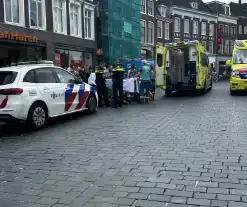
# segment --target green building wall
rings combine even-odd
[[[103,52],[104,61],[111,64],[117,59],[131,58],[135,58],[141,55],[140,22],[140,0],[99,0],[99,25],[100,29],[99,40],[99,45]]]

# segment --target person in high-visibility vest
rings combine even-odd
[[[103,97],[104,101],[105,106],[109,107],[110,106],[108,96],[108,91],[105,83],[105,79],[104,70],[102,66],[98,66],[100,67],[97,67],[95,71],[96,79],[95,81],[98,94],[99,102],[99,107],[102,107],[103,106],[102,99]]]
[[[112,75],[113,93],[113,107],[116,108],[117,106],[122,107],[123,103],[123,80],[125,71],[123,67],[121,65],[119,60],[117,60],[115,64],[115,66],[112,71]],[[118,100],[118,96],[119,98],[119,103]],[[119,93],[119,97],[118,95]]]

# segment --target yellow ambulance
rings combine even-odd
[[[207,52],[204,46],[200,42],[195,40],[196,41],[191,41],[172,43],[168,43],[163,47],[158,45],[156,46],[155,69],[155,77],[156,87],[159,87],[165,90],[166,96],[170,96],[173,92],[188,91],[200,91],[205,93],[212,88],[212,71]]]
[[[239,91],[247,91],[247,40],[236,40],[235,42],[231,60],[226,61],[226,65],[230,66],[231,68],[230,87],[230,95],[234,95]]]

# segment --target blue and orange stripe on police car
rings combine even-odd
[[[76,107],[75,110],[77,110],[81,109],[89,95],[89,91],[85,91],[85,84],[81,84],[79,88],[78,95],[78,100],[79,102]]]
[[[73,92],[74,86],[74,84],[69,84],[68,83],[67,88],[65,92],[65,111],[68,111],[72,105],[77,94],[77,92]]]

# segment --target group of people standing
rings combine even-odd
[[[100,63],[99,66],[96,66],[95,69],[92,67],[86,67],[76,68],[72,66],[67,69],[70,72],[81,79],[83,82],[87,83],[91,73],[95,72],[96,79],[95,81],[98,94],[99,98],[99,106],[102,107],[104,102],[104,104],[107,107],[111,106],[108,95],[108,90],[104,79],[110,78],[112,79],[113,99],[112,107],[116,108],[117,107],[122,107],[124,102],[123,97],[123,80],[126,78],[137,78],[140,83],[139,94],[139,98],[138,103],[143,103],[141,97],[147,97],[150,90],[154,94],[155,90],[154,75],[154,71],[153,66],[147,64],[147,61],[143,60],[142,63],[142,67],[137,69],[134,64],[126,73],[119,60],[116,60],[115,65],[111,66],[106,66],[104,63]]]
[[[138,70],[133,64],[126,74],[119,60],[117,60],[114,66],[110,68],[110,70],[105,67],[104,64],[100,64],[95,70],[96,78],[96,85],[99,97],[99,106],[103,106],[102,102],[104,99],[105,106],[110,106],[107,87],[105,83],[105,78],[112,78],[113,98],[113,102],[112,106],[115,108],[119,106],[121,108],[124,102],[123,97],[123,78],[136,78],[140,81],[139,98],[138,103],[142,103],[141,97],[148,97],[148,95],[152,90],[152,94],[156,93],[155,92],[154,74],[154,70],[152,66],[148,65],[144,59],[142,62],[142,67]]]

